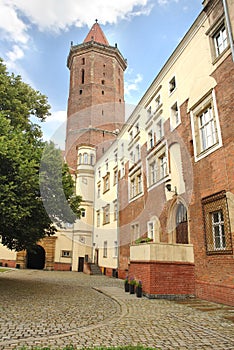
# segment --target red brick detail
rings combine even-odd
[[[143,262],[140,261],[136,262],[131,262],[129,272],[129,278],[133,277],[137,280],[141,280],[143,287],[143,292],[152,295],[191,295],[195,294],[195,285],[194,264],[189,263],[167,262],[152,262],[154,261],[147,262]]]
[[[15,268],[16,266],[16,262],[17,261],[13,260],[2,259],[0,260],[2,267],[6,267]]]
[[[234,306],[234,286],[232,285],[215,284],[207,282],[201,281],[196,281],[196,296],[202,299],[208,300],[210,301],[217,302],[225,304],[232,306]]]
[[[63,263],[55,262],[54,265],[54,270],[57,271],[70,271],[71,269],[71,264],[69,263]]]

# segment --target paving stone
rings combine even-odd
[[[141,345],[166,350],[206,350],[210,349],[221,350],[230,350],[234,348],[234,323],[228,317],[233,316],[234,308],[195,299],[184,302],[177,302],[166,300],[139,298],[124,292],[123,281],[103,276],[88,276],[81,273],[23,270],[16,269],[6,273],[2,273],[0,277],[0,350],[10,350],[19,348],[23,346],[33,347],[40,346],[49,346],[54,349],[72,344],[79,349],[83,347],[102,346]]]

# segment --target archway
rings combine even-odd
[[[37,245],[31,250],[27,250],[27,268],[32,269],[43,269],[45,265],[45,251],[43,247],[39,245]]]

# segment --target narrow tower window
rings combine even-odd
[[[81,83],[84,84],[85,76],[85,71],[86,70],[82,69],[81,74]]]
[[[82,58],[82,65],[86,64],[85,63],[85,58]]]

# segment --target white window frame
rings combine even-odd
[[[177,101],[171,106],[170,117],[170,122],[171,130],[174,130],[179,124],[180,126],[181,121],[180,114],[180,109]]]
[[[149,221],[147,224],[147,229],[148,233],[147,231],[148,238],[153,239],[154,241],[154,237],[155,223],[153,221]]]
[[[222,139],[220,125],[219,121],[217,105],[216,100],[215,91],[213,90],[205,96],[194,108],[191,108],[190,113],[191,125],[193,141],[194,153],[194,158],[195,162],[196,162],[211,154],[212,153],[222,146]],[[211,105],[213,109],[213,116],[215,124],[216,132],[216,137],[217,139],[215,144],[204,150],[202,150],[201,145],[201,136],[199,128],[199,117],[204,110]]]
[[[213,240],[214,250],[225,250],[226,248],[226,238],[224,228],[224,221],[223,212],[221,209],[211,213],[212,223]],[[218,215],[218,221],[215,221],[214,218],[215,215]],[[219,246],[217,246],[217,238],[219,241]]]
[[[225,50],[228,46],[228,40],[227,29],[224,23],[223,23],[221,27],[218,28],[218,29],[213,36],[213,38],[215,50],[216,57],[219,57]]]
[[[103,248],[103,258],[107,258],[108,247],[107,242],[108,241],[104,241]]]
[[[114,241],[114,256],[112,257],[117,258],[118,256],[118,241]]]

